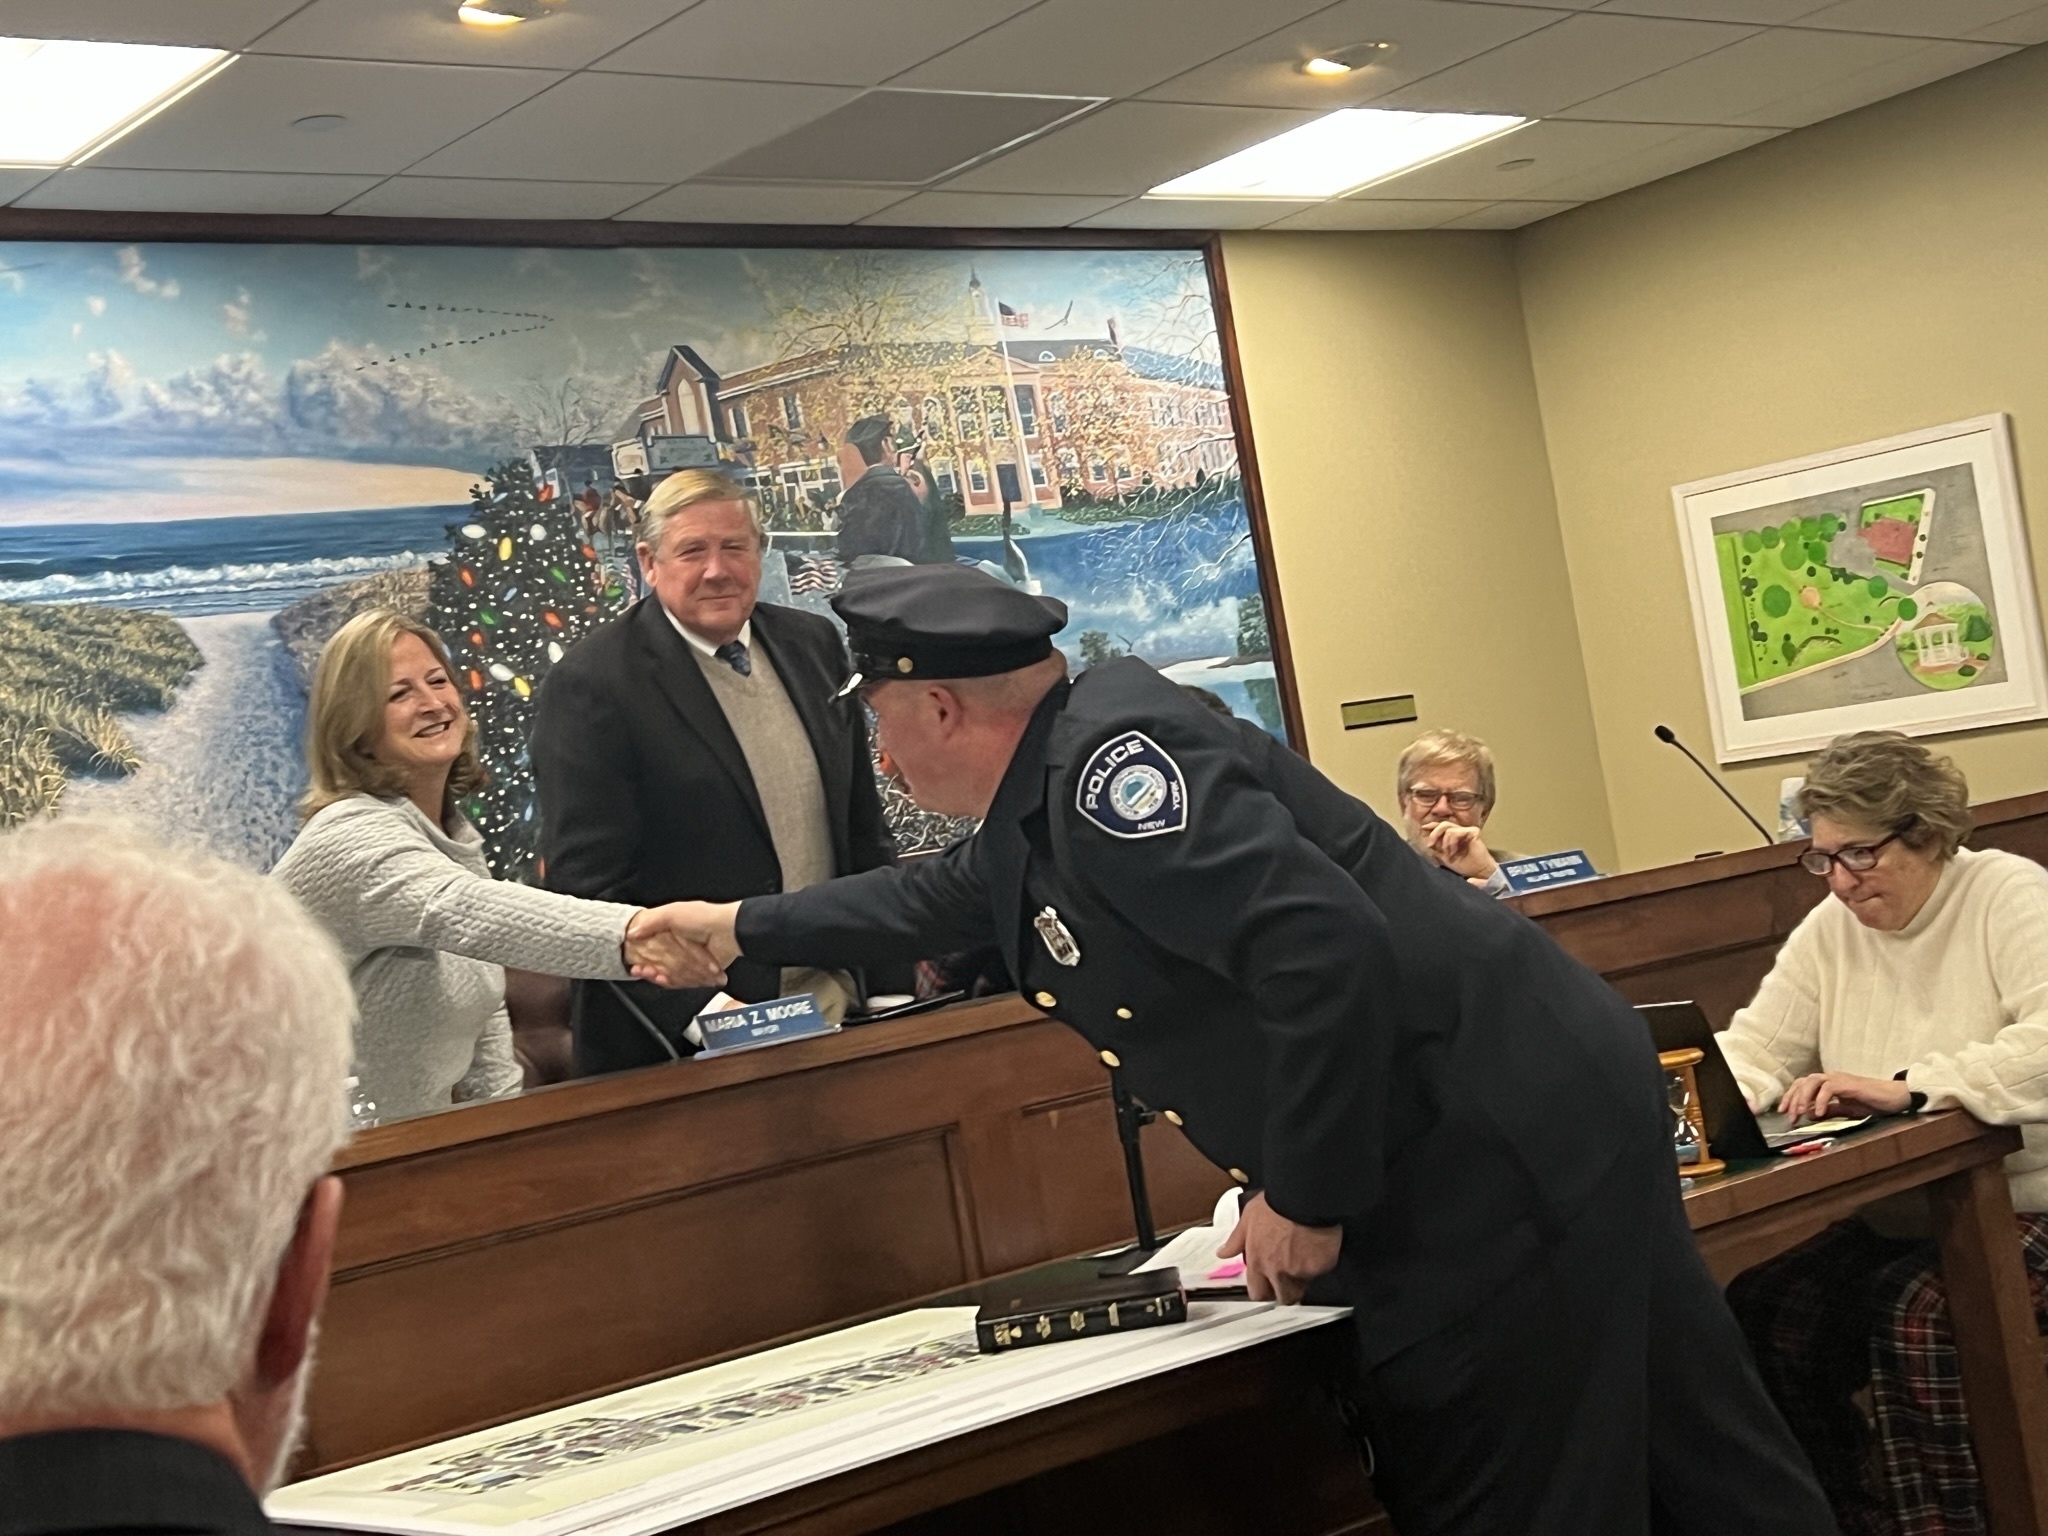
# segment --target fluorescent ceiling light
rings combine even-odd
[[[1266,198],[1304,200],[1327,198],[1356,190],[1514,130],[1530,120],[1518,116],[1349,109],[1337,111],[1153,188],[1148,196],[1164,198]]]
[[[0,38],[0,163],[19,165],[64,165],[108,143],[219,67],[229,56],[219,49],[65,40]]]

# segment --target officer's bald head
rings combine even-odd
[[[885,679],[867,685],[863,692],[876,717],[878,741],[915,801],[924,809],[950,816],[984,816],[1037,705],[1067,676],[1067,659],[1057,651],[1025,667],[991,675],[952,679]]]

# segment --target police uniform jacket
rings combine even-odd
[[[1033,716],[980,831],[937,857],[742,904],[737,934],[745,955],[775,963],[839,964],[996,942],[1027,997],[1077,1030],[1211,1160],[1296,1222],[1344,1226],[1343,1258],[1313,1297],[1354,1305],[1369,1363],[1442,1329],[1513,1278],[1563,1235],[1622,1145],[1638,1147],[1666,1110],[1648,1033],[1630,1007],[1527,920],[1421,860],[1394,829],[1254,726],[1215,715],[1137,659],[1118,659],[1053,689]]]

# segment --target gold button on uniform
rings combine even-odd
[[[1052,994],[1045,991],[1040,991],[1035,994],[1034,1001],[1042,1008],[1050,1009],[1057,1005],[1057,998]]]
[[[1103,1049],[1100,1053],[1100,1059],[1107,1067],[1116,1068],[1121,1066],[1120,1058],[1115,1052]]]
[[[1242,1169],[1232,1168],[1227,1171],[1229,1177],[1239,1184],[1248,1184],[1250,1178]]]
[[[1120,1007],[1115,1010],[1115,1014],[1118,1019],[1128,1021],[1134,1017],[1133,1012],[1128,1008],[1124,1007]]]
[[[1183,1118],[1176,1112],[1170,1109],[1162,1111],[1162,1117],[1170,1124],[1176,1127],[1183,1126]]]

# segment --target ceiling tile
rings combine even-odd
[[[265,214],[326,214],[376,183],[377,176],[171,170],[136,170],[81,167],[61,171],[13,204],[18,207],[160,212],[165,211]]]
[[[940,89],[1037,92],[1112,97],[1133,94],[1186,71],[1318,9],[1326,0],[1046,0],[893,79],[892,84]]]
[[[1574,16],[1381,98],[1376,105],[1425,110],[1504,112],[1542,117],[1743,39],[1751,29],[1719,24],[1670,19],[1595,14]]]
[[[1740,128],[1712,126],[1682,129],[1675,137],[1647,144],[1603,164],[1567,173],[1520,190],[1516,196],[1589,201],[1641,185],[1739,151],[1778,136],[1781,130],[1770,128]],[[1590,126],[1636,128],[1648,125],[1586,124]]]
[[[1914,43],[1914,51],[1853,74],[1820,81],[1737,122],[1802,127],[1917,88],[2017,51],[2013,46],[1941,41]]]
[[[1245,199],[1167,199],[1137,198],[1080,221],[1074,227],[1185,230],[1195,231],[1260,228],[1322,204],[1277,200]]]
[[[677,17],[603,59],[599,66],[607,71],[872,86],[1028,8],[1037,0],[833,0],[826,6],[815,0],[702,0]],[[321,0],[329,5],[353,0]]]
[[[1062,227],[1126,201],[1118,196],[1099,197],[1040,194],[1015,194],[930,191],[920,193],[862,220],[864,224],[991,229],[1044,227]]]
[[[855,94],[841,88],[583,73],[520,106],[410,169],[424,174],[573,180],[592,175],[618,181],[678,182],[830,111]]]
[[[1589,171],[1692,131],[1681,126],[1569,122],[1546,119],[1360,191],[1356,197],[1370,199],[1463,199],[1490,202],[1528,196],[1545,183]]]
[[[1147,99],[1328,110],[1360,104],[1562,19],[1560,12],[1513,5],[1474,5],[1435,0],[1345,0],[1150,89]],[[1305,76],[1298,66],[1309,57],[1376,40],[1395,44],[1382,61],[1335,79]]]
[[[314,0],[261,38],[251,51],[309,56],[570,69],[585,65],[678,13],[691,0],[576,0],[555,14],[527,24],[496,29],[468,26],[456,20],[454,0]]]
[[[1978,40],[2025,45],[2032,45],[2048,42],[2048,5],[2040,5],[2027,10],[1995,25],[1980,29],[1971,35]]]
[[[530,181],[401,176],[379,183],[335,211],[351,215],[429,218],[528,219],[599,219],[611,217],[665,189],[659,184],[630,184],[584,181]]]
[[[1292,231],[1413,230],[1437,228],[1460,216],[1483,210],[1487,205],[1484,201],[1456,200],[1390,200],[1367,202],[1340,199],[1317,205],[1267,226],[1272,229]]]
[[[1799,25],[1934,38],[1961,39],[2020,16],[2034,8],[2032,0],[1838,0],[1802,17]]]
[[[101,0],[8,0],[0,9],[0,34],[22,37],[58,38],[240,48],[291,13],[303,0]]]
[[[1136,195],[1167,180],[1310,121],[1320,114],[1272,109],[1120,101],[968,171],[946,183],[949,190],[1119,195]]]
[[[1998,45],[1943,43],[1861,34],[1792,29],[1761,32],[1729,48],[1572,107],[1566,114],[1572,118],[1797,127],[1999,55]],[[1836,100],[1844,104],[1828,108],[1823,103]]]
[[[1543,201],[1502,201],[1440,226],[1445,229],[1515,229],[1581,205],[1575,202]]]
[[[1628,14],[1753,24],[1782,24],[1792,22],[1829,4],[1833,0],[1609,0],[1601,8],[1603,14]]]
[[[46,168],[28,168],[6,167],[0,169],[0,203],[12,201],[54,174]]]
[[[925,185],[968,162],[1025,139],[1096,104],[1072,98],[883,89],[869,91],[829,113],[711,168],[709,174],[749,181],[852,182]]]
[[[682,185],[631,208],[618,216],[624,220],[718,223],[801,224],[849,224],[904,198],[903,188],[811,187],[788,184],[750,186],[733,183],[693,183]]]
[[[391,174],[548,86],[558,76],[542,71],[472,68],[245,56],[92,158],[97,167]],[[290,124],[311,115],[341,115],[347,122],[327,132],[295,132]]]

